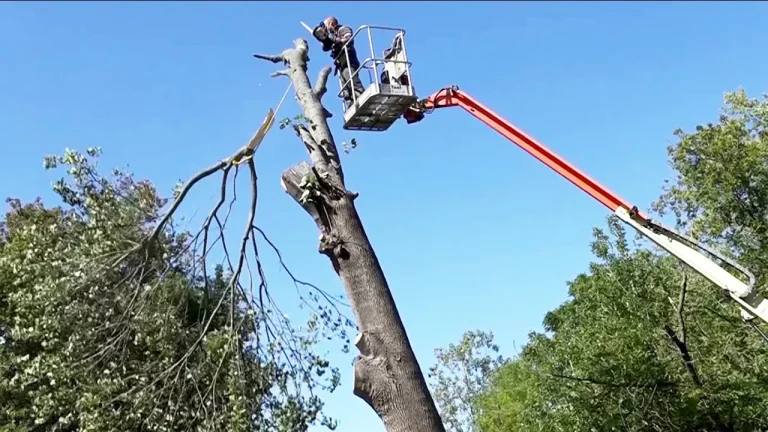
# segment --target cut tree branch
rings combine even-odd
[[[242,147],[231,156],[218,162],[199,172],[189,179],[174,200],[170,208],[145,240],[137,244],[117,258],[110,266],[114,268],[121,264],[126,258],[144,247],[149,247],[157,240],[164,229],[184,200],[189,192],[195,184],[221,170],[227,171],[232,167],[251,159],[256,148],[253,145],[253,137],[250,142]]]
[[[303,178],[312,174],[312,169],[306,162],[302,162],[285,171],[281,177],[281,185],[284,190],[300,204],[315,221],[319,228],[328,224],[321,217],[317,206],[311,202],[302,202],[301,198],[302,192],[301,183]]]

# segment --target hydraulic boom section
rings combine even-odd
[[[402,115],[409,124],[422,120],[426,114],[438,108],[453,107],[461,107],[476,118],[496,131],[575,185],[616,214],[619,218],[722,289],[726,290],[729,294],[742,308],[742,317],[748,321],[756,316],[768,323],[768,302],[754,291],[755,278],[747,269],[709,249],[705,246],[650,219],[627,202],[511,123],[453,85],[445,88],[418,102]],[[725,262],[746,276],[750,282],[744,283],[698,250],[703,251]]]

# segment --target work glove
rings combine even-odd
[[[328,39],[329,39],[329,32],[327,28],[323,22],[319,24],[314,28],[312,33],[315,38],[320,42],[322,42]]]

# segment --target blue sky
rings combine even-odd
[[[669,176],[665,148],[673,141],[672,130],[716,120],[723,93],[743,86],[753,97],[766,90],[768,30],[764,24],[768,4],[761,2],[648,2],[626,3],[401,2],[193,3],[127,2],[79,3],[5,2],[0,4],[0,142],[5,163],[0,175],[0,196],[51,198],[50,185],[57,175],[42,170],[42,156],[69,148],[103,147],[105,167],[128,165],[137,176],[151,179],[164,191],[243,144],[282,95],[288,81],[268,77],[275,67],[251,58],[253,52],[276,53],[289,46],[293,37],[308,37],[297,21],[314,24],[330,13],[349,25],[379,24],[406,28],[413,83],[424,96],[448,84],[456,84],[643,209],[658,196],[663,179]],[[433,362],[433,349],[457,340],[466,329],[493,330],[506,355],[525,343],[527,332],[538,329],[545,313],[566,300],[566,282],[587,269],[592,226],[603,226],[605,209],[460,109],[438,111],[416,126],[399,122],[386,133],[348,133],[340,129],[339,103],[329,94],[325,102],[337,115],[331,121],[339,142],[355,136],[360,146],[344,159],[348,187],[361,193],[356,204],[381,261],[421,365],[426,370]],[[315,225],[279,187],[279,174],[307,155],[293,135],[275,128],[258,151],[260,201],[257,222],[271,236],[296,274],[339,294],[343,290],[326,259],[318,254]],[[339,431],[384,431],[375,413],[351,394],[351,356],[332,353],[343,374],[342,388],[327,399],[328,413],[341,419]],[[188,217],[207,212],[217,197],[215,180],[203,185],[181,209]],[[288,310],[292,310],[289,280],[271,261],[272,290],[285,291]],[[310,70],[313,76],[330,59],[312,44]],[[296,104],[290,99],[280,114],[297,114]],[[244,207],[234,217],[244,218]]]

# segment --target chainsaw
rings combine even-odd
[[[323,45],[323,51],[330,51],[333,43],[326,25],[322,22],[315,27],[314,29],[312,28],[302,21],[299,23],[316,39]]]

